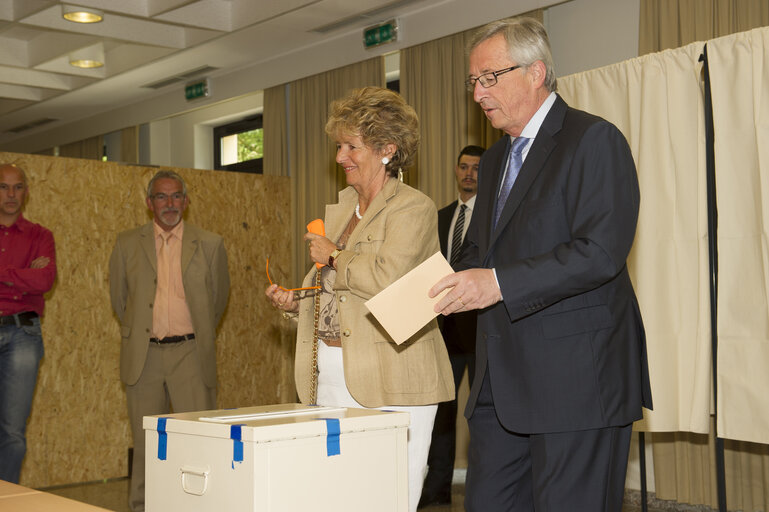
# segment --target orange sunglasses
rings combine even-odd
[[[322,288],[319,286],[305,287],[297,288],[293,288],[289,289],[282,286],[278,285],[278,288],[285,291],[296,292],[319,289]],[[272,280],[269,273],[269,258],[266,258],[266,272],[268,281],[271,285],[276,284]]]

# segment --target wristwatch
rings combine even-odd
[[[332,268],[334,268],[334,262],[335,258],[339,255],[341,251],[339,249],[335,249],[330,255],[328,261],[328,266]]]

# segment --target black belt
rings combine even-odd
[[[195,338],[195,334],[185,334],[187,335],[169,336],[159,339],[152,336],[149,341],[153,343],[160,344],[170,344],[177,343],[188,340],[191,340]]]
[[[33,319],[38,318],[39,315],[35,312],[24,312],[16,314],[4,316],[0,316],[0,326],[12,325],[23,326],[31,326],[33,323]]]

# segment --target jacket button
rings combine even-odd
[[[153,304],[151,302],[149,305],[150,308],[153,308]]]
[[[367,236],[367,241],[371,242],[370,241],[372,240],[372,236],[370,235]]]
[[[347,299],[345,295],[342,295],[341,297],[340,295],[339,302],[344,303],[345,303]]]
[[[349,329],[345,329],[342,334],[346,337],[350,337],[351,333]]]

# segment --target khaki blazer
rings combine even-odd
[[[374,199],[351,235],[345,249],[337,256],[337,274],[334,290],[338,306],[346,385],[354,399],[365,407],[426,405],[454,399],[453,375],[447,352],[436,321],[432,321],[400,346],[395,344],[366,308],[363,303],[439,250],[436,206],[427,196],[395,179],[389,179],[382,190]],[[295,370],[296,386],[302,403],[309,403],[312,365],[312,344],[314,331],[313,298],[309,297],[300,301]],[[325,220],[327,238],[337,241],[353,214],[359,196],[351,186],[340,191],[338,204],[327,206]],[[311,286],[316,272],[314,266],[304,279],[304,286]]]
[[[120,366],[121,380],[128,385],[134,385],[141,375],[147,355],[152,326],[153,306],[156,290],[156,256],[153,222],[119,234],[109,262],[111,304],[121,323],[121,357]],[[204,383],[210,387],[216,387],[216,350],[215,346],[216,328],[224,312],[227,303],[230,284],[226,254],[222,238],[218,235],[185,223],[182,241],[182,280],[194,330],[201,373]]]

